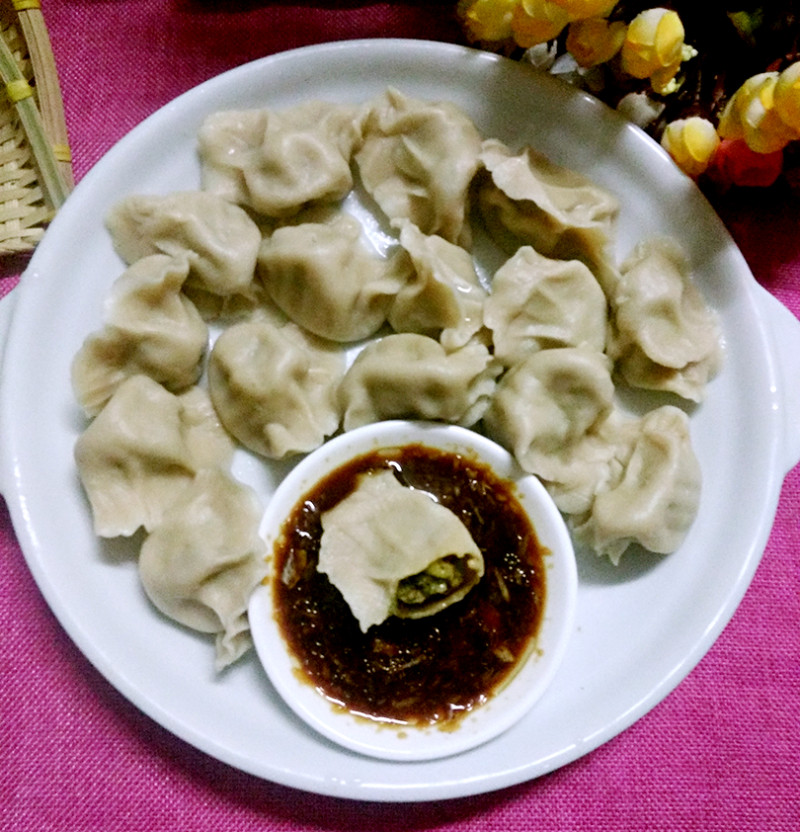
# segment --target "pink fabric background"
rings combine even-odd
[[[549,776],[490,795],[422,805],[361,804],[305,794],[244,775],[181,743],[130,705],[84,659],[58,625],[36,589],[11,530],[5,506],[0,502],[0,829],[16,832],[150,830],[219,830],[223,832],[311,830],[538,830],[701,830],[705,832],[795,832],[800,826],[800,598],[798,591],[800,469],[792,471],[785,482],[775,527],[763,560],[739,610],[707,656],[675,692],[629,730],[591,754]],[[228,68],[286,48],[336,39],[395,36],[459,41],[450,2],[239,2],[219,3],[182,0],[50,0],[43,5],[60,71],[77,177],[82,176],[114,142],[154,110],[192,86]],[[796,197],[779,201],[773,196],[732,200],[720,209],[758,279],[796,314],[800,314],[800,213]],[[20,263],[1,264],[0,295],[14,287]]]

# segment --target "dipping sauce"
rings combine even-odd
[[[308,681],[335,705],[370,719],[398,725],[454,727],[457,720],[490,698],[513,674],[520,659],[528,655],[541,621],[545,595],[544,553],[529,520],[513,491],[513,485],[496,477],[487,466],[460,455],[416,444],[369,453],[354,459],[328,475],[300,500],[282,528],[275,550],[274,606],[280,629]],[[464,599],[427,618],[411,619],[392,617],[363,633],[340,592],[316,567],[322,530],[321,515],[352,493],[362,473],[389,468],[402,484],[431,493],[463,522],[483,554],[485,574]]]

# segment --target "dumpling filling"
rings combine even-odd
[[[392,616],[418,618],[435,614],[463,598],[478,583],[484,572],[483,557],[471,534],[455,514],[424,492],[403,486],[389,470],[363,476],[355,491],[322,516],[322,533],[318,567],[342,593],[363,632]]]

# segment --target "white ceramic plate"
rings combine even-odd
[[[531,779],[576,759],[623,730],[669,693],[699,661],[734,612],[763,553],[784,474],[800,457],[800,370],[800,327],[790,314],[757,285],[714,212],[653,142],[594,100],[528,68],[485,53],[435,43],[381,40],[337,43],[277,55],[224,74],[177,99],[132,131],[82,180],[41,243],[14,297],[14,314],[5,300],[1,319],[11,318],[3,365],[0,417],[2,487],[28,564],[50,607],[87,658],[130,700],[171,732],[220,760],[264,778],[314,792],[366,800],[421,801],[480,793]],[[199,185],[194,135],[205,114],[225,108],[290,105],[310,97],[359,102],[383,91],[390,84],[413,96],[454,100],[470,113],[483,133],[514,144],[526,141],[613,189],[622,199],[620,254],[652,231],[673,234],[687,246],[699,285],[721,316],[727,340],[726,364],[692,419],[693,438],[706,479],[698,520],[681,549],[672,556],[626,558],[618,569],[592,556],[580,556],[576,631],[556,679],[534,709],[511,730],[490,743],[452,758],[409,764],[377,760],[345,751],[306,728],[276,696],[254,655],[215,679],[209,642],[158,616],[145,600],[130,551],[97,543],[72,462],[72,448],[82,424],[69,385],[69,362],[86,334],[100,325],[103,299],[121,268],[102,225],[106,210],[120,197],[136,191],[166,192]],[[267,495],[276,477],[262,465],[242,463],[244,474]]]

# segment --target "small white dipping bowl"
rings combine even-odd
[[[321,735],[353,751],[383,759],[401,761],[427,760],[452,755],[479,745],[499,735],[519,720],[545,692],[563,657],[573,630],[577,588],[577,573],[571,540],[561,515],[539,480],[523,472],[509,453],[494,442],[470,430],[455,426],[413,421],[388,421],[371,425],[337,436],[299,462],[279,485],[267,507],[261,528],[271,554],[286,519],[301,498],[326,476],[354,458],[382,449],[416,444],[461,455],[487,465],[498,478],[514,483],[517,498],[527,513],[545,553],[546,584],[544,613],[533,646],[505,686],[448,728],[396,726],[354,715],[328,701],[304,676],[283,637],[274,614],[272,576],[253,593],[249,606],[249,620],[257,654],[276,690],[294,712]]]

